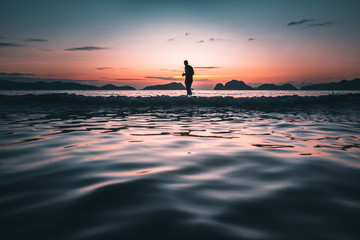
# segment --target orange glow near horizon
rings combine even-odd
[[[212,89],[218,83],[225,83],[233,79],[240,80],[250,84],[296,82],[326,82],[357,78],[360,74],[359,69],[360,61],[356,54],[352,53],[351,47],[334,49],[332,45],[317,41],[303,43],[301,39],[292,39],[287,42],[281,39],[279,43],[274,42],[278,36],[274,35],[272,41],[247,41],[242,34],[238,35],[222,30],[197,29],[192,31],[198,33],[188,36],[178,36],[171,41],[166,40],[172,28],[167,27],[157,34],[152,34],[151,30],[146,25],[133,32],[131,36],[124,39],[116,35],[112,36],[113,40],[106,40],[108,48],[92,51],[67,51],[63,43],[58,43],[58,47],[46,51],[36,48],[29,48],[5,49],[0,58],[1,71],[12,72],[29,73],[40,79],[65,79],[82,80],[84,84],[104,85],[110,83],[116,85],[129,85],[140,89],[146,86],[184,81],[181,75],[184,70],[183,62],[186,58],[195,70],[194,87],[198,89]],[[217,41],[209,41],[210,36],[229,36]],[[206,39],[200,43],[198,39]],[[143,36],[147,36],[146,41]]]

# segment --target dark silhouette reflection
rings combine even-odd
[[[185,83],[187,91],[187,96],[192,95],[191,87],[193,80],[194,71],[191,65],[189,65],[187,60],[184,61],[185,68],[185,72],[181,75],[184,76],[185,76]]]

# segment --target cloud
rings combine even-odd
[[[113,68],[111,67],[100,67],[95,69],[99,70],[113,70]]]
[[[201,78],[199,79],[195,79],[195,82],[212,82],[212,80],[210,79],[205,78]]]
[[[109,49],[107,48],[102,47],[90,46],[85,46],[83,47],[77,47],[64,49],[64,50],[69,51],[87,51],[102,50]]]
[[[49,52],[53,51],[54,50],[43,48],[39,48],[39,50]]]
[[[0,42],[0,47],[22,47],[25,45],[16,44],[14,43]]]
[[[196,69],[216,69],[221,67],[193,67]]]
[[[210,38],[209,41],[220,41],[225,40],[220,38],[215,39],[217,38]]]
[[[155,79],[164,80],[175,81],[179,81],[179,80],[178,78],[170,77],[163,77],[149,76],[145,76],[145,78],[150,79]]]
[[[166,41],[175,41],[175,38],[171,38]]]
[[[39,39],[33,38],[29,38],[24,41],[31,42],[47,42],[47,40],[45,39]]]
[[[217,41],[222,41],[225,39],[217,38],[210,38],[207,40],[201,40],[196,42],[199,43],[212,42]]]
[[[313,19],[302,19],[304,20],[297,21],[293,21],[287,24],[287,26],[302,25],[300,24],[308,23],[314,21]]]
[[[5,37],[1,35],[0,34],[0,39],[5,39]]]
[[[139,80],[143,80],[145,79],[135,78],[117,78],[112,80],[124,81]]]
[[[190,34],[191,33],[187,32],[186,31],[185,36],[189,36]]]
[[[306,27],[318,27],[330,25],[335,24],[335,22],[324,22],[322,23],[318,23],[310,24]]]
[[[25,73],[12,73],[0,72],[0,76],[10,77],[14,77],[27,76],[35,76],[35,74]]]
[[[254,38],[249,38],[248,41],[253,41],[257,39]]]
[[[183,72],[181,70],[169,69],[160,69],[160,71],[165,71],[178,72]]]

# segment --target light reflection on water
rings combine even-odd
[[[320,96],[332,94],[340,95],[343,94],[356,94],[360,93],[360,90],[313,90],[266,90],[224,90],[220,91],[212,90],[194,90],[193,92],[194,96],[203,97],[235,97],[233,98],[242,97],[266,97],[289,96]],[[105,97],[116,96],[139,97],[149,97],[160,96],[164,95],[174,97],[184,95],[186,95],[186,92],[182,90],[135,90],[137,91],[129,90],[101,90],[97,91],[89,90],[6,90],[8,91],[1,90],[0,94],[11,95],[17,95],[32,94],[37,95],[59,93],[64,93],[80,95],[87,96],[101,96]]]
[[[0,153],[2,157],[0,163],[0,223],[5,227],[0,232],[1,239],[162,239],[311,239],[356,239],[359,233],[356,220],[360,214],[359,174],[360,162],[360,123],[357,118],[343,120],[341,116],[247,112],[243,111],[223,112],[190,109],[186,111],[165,110],[142,113],[120,112],[96,112],[74,115],[53,113],[45,114],[13,114],[0,118]]]

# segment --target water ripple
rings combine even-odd
[[[73,115],[15,114],[1,119],[0,164],[0,222],[3,227],[0,231],[0,239],[202,239],[357,239],[359,232],[357,225],[360,208],[359,186],[360,126],[359,121],[335,120],[324,116],[277,114],[270,114],[255,112],[231,112],[217,113],[199,109],[195,111],[176,111],[128,113],[102,112]]]

